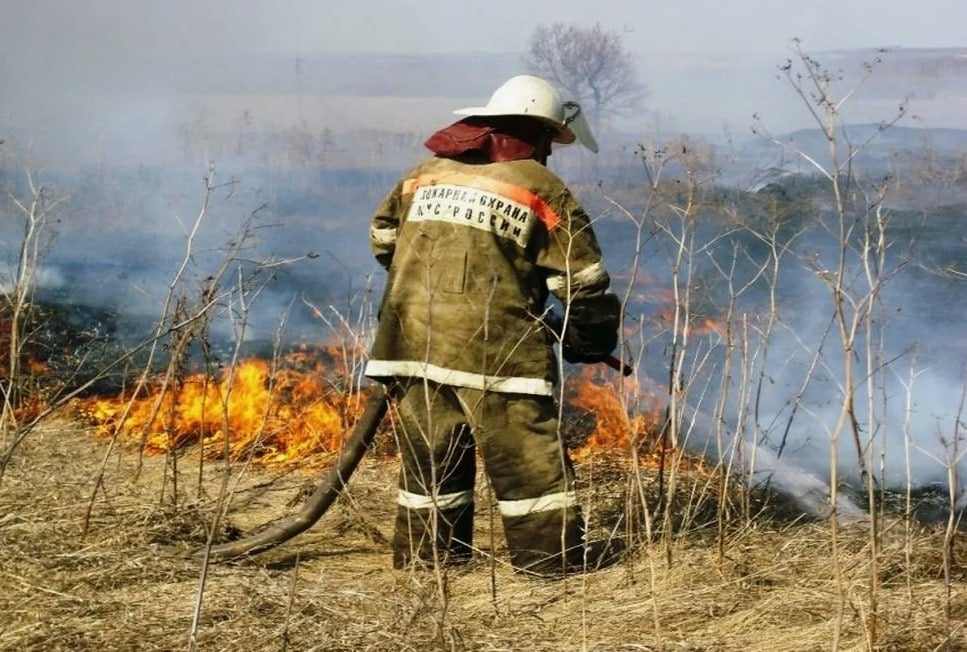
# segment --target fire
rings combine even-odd
[[[681,333],[686,329],[693,336],[702,336],[715,334],[721,337],[725,336],[727,323],[710,306],[689,296],[678,297],[672,287],[652,274],[641,273],[635,283],[636,291],[633,297],[633,302],[647,307],[647,312],[651,314],[654,324],[658,327],[669,329],[676,324],[676,310],[678,319],[677,327]],[[706,314],[709,309],[713,310],[713,314]],[[616,275],[612,278],[621,278]]]
[[[634,401],[644,409],[631,415],[613,384],[603,382],[600,378],[601,370],[586,365],[579,374],[569,379],[566,388],[566,400],[572,405],[595,414],[595,429],[580,448],[574,451],[575,460],[581,461],[600,451],[630,452],[632,440],[640,447],[649,447],[655,444],[664,421],[663,409],[654,393],[643,393],[635,382],[626,382],[629,392],[636,395]]]
[[[200,444],[206,457],[220,457],[227,451],[232,460],[246,459],[251,456],[266,464],[285,464],[303,461],[312,455],[336,452],[365,405],[366,391],[356,389],[326,368],[318,352],[304,351],[286,355],[274,369],[265,359],[247,359],[215,379],[200,373],[191,375],[165,390],[159,380],[144,396],[86,400],[81,410],[97,425],[97,435],[108,437],[116,432],[122,441],[142,444],[148,454],[162,453],[189,444]]]
[[[329,454],[337,452],[365,407],[368,391],[355,386],[346,372],[337,372],[323,361],[334,357],[330,351],[306,350],[288,354],[274,365],[264,359],[246,359],[231,369],[224,369],[217,378],[199,372],[167,385],[157,378],[139,396],[83,399],[80,411],[94,422],[98,437],[118,436],[121,442],[142,446],[146,454],[159,454],[196,444],[206,458],[220,458],[227,453],[232,461],[252,459],[269,466],[320,463],[324,464]],[[661,455],[660,433],[666,417],[662,391],[644,391],[636,380],[626,380],[621,393],[614,383],[604,381],[614,375],[599,367],[589,365],[567,380],[565,400],[572,406],[595,414],[595,430],[572,455],[579,462],[601,454],[613,459],[626,459],[632,454],[632,441],[639,461],[649,466]],[[383,450],[394,450],[391,441]]]
[[[637,463],[647,468],[659,468],[671,463],[680,470],[686,470],[710,477],[715,471],[703,460],[674,449],[661,436],[666,420],[666,401],[660,398],[664,394],[656,388],[644,390],[637,381],[626,381],[623,395],[613,382],[605,382],[601,369],[586,365],[579,374],[569,379],[566,386],[566,399],[571,405],[593,413],[595,417],[595,429],[582,445],[572,452],[572,457],[579,463],[605,454],[609,460],[631,461],[633,452]],[[636,406],[634,412],[629,411],[628,405]]]
[[[688,322],[688,330],[694,336],[698,336],[709,335],[713,333],[723,336],[726,331],[725,325],[714,318],[709,316],[690,315]],[[657,322],[667,325],[674,323],[674,307],[666,307],[657,311],[656,316]]]

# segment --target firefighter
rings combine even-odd
[[[599,149],[579,104],[565,101],[550,83],[526,74],[509,79],[494,92],[485,106],[456,110],[464,118],[434,133],[424,144],[434,155],[406,173],[380,204],[371,221],[370,244],[377,260],[389,273],[366,375],[403,391],[397,404],[402,432],[397,516],[393,545],[394,567],[461,563],[471,559],[477,450],[498,504],[513,568],[548,577],[611,564],[622,552],[618,541],[585,542],[583,516],[576,500],[572,465],[560,438],[554,389],[559,380],[555,333],[546,326],[551,294],[559,301],[566,323],[561,342],[563,357],[573,363],[598,361],[617,347],[621,304],[609,288],[610,281],[588,215],[564,183],[545,166],[553,145],[579,142],[594,153]]]

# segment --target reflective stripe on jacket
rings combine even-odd
[[[389,272],[378,328],[365,375],[375,378],[421,377],[445,384],[502,392],[551,396],[557,379],[557,365],[552,346],[554,339],[540,321],[550,292],[563,302],[605,294],[610,283],[588,216],[559,178],[538,162],[529,159],[495,163],[470,163],[436,156],[417,166],[386,196],[371,221],[370,240],[372,251]]]

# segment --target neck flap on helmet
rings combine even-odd
[[[436,132],[425,141],[425,146],[437,155],[452,158],[474,152],[483,156],[492,162],[519,160],[532,158],[541,162],[546,158],[549,139],[548,135],[554,130],[540,120],[523,118],[519,116],[475,116],[463,119]]]

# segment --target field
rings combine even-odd
[[[866,527],[839,528],[837,554],[832,554],[831,524],[802,518],[768,504],[752,521],[736,517],[721,525],[696,514],[674,531],[637,544],[632,555],[613,568],[552,582],[516,575],[507,566],[499,525],[491,537],[491,504],[485,494],[478,499],[478,558],[469,568],[445,572],[393,571],[388,557],[395,498],[396,460],[386,455],[366,458],[347,491],[313,529],[276,549],[234,564],[211,564],[201,592],[202,562],[188,554],[203,541],[223,476],[222,465],[210,461],[200,468],[190,448],[179,457],[178,503],[173,503],[171,479],[162,456],[139,458],[136,451],[95,438],[84,421],[67,412],[30,435],[11,460],[0,491],[0,650],[598,650],[967,650],[967,595],[964,588],[966,543],[955,537],[949,583],[943,576],[943,528],[884,515],[877,551]],[[256,467],[233,469],[234,500],[221,529],[248,532],[294,509],[317,470],[277,471]],[[630,484],[630,469],[598,455],[579,465],[583,496],[601,505],[621,505]],[[689,504],[703,478],[685,476],[679,486],[683,504]],[[105,475],[84,534],[85,514],[102,464]]]
[[[560,169],[588,207],[624,316],[618,356],[630,362],[635,376],[562,368],[563,440],[578,447],[578,492],[596,533],[614,526],[632,545],[626,559],[605,570],[546,582],[513,572],[486,479],[478,481],[475,558],[467,568],[396,571],[390,561],[398,463],[386,431],[332,509],[309,531],[277,548],[233,563],[209,563],[197,550],[243,537],[298,511],[339,445],[365,391],[362,370],[386,277],[372,258],[365,232],[371,211],[420,149],[425,127],[406,126],[386,104],[424,118],[446,98],[369,96],[352,105],[343,94],[304,104],[301,93],[262,97],[257,88],[239,89],[197,109],[151,162],[112,161],[20,175],[17,147],[1,163],[0,241],[7,243],[8,267],[0,283],[0,650],[537,650],[654,651],[967,650],[967,543],[949,505],[967,514],[966,342],[962,307],[967,299],[967,131],[899,126],[906,107],[864,124],[844,124],[833,75],[803,54],[786,80],[816,127],[727,149],[702,137],[618,134],[597,160],[561,158]],[[360,119],[339,132],[322,123],[267,124],[258,112],[284,113],[291,103],[324,121],[333,111]],[[684,463],[655,463],[657,431]],[[828,493],[844,515],[852,500],[855,518],[828,519]]]

